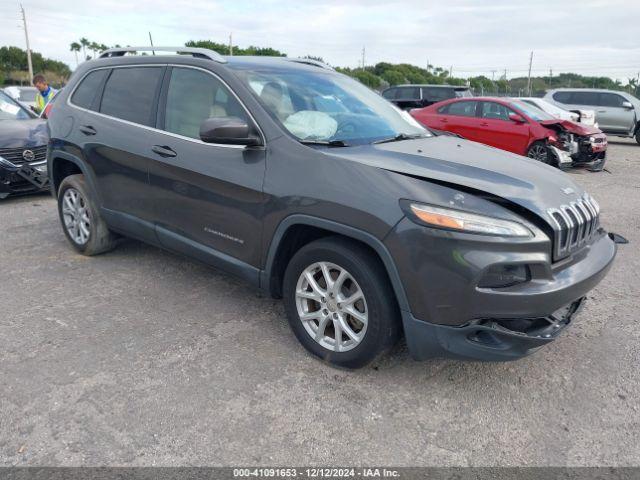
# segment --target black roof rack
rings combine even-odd
[[[113,48],[106,50],[100,54],[99,58],[109,58],[123,56],[127,53],[146,52],[174,52],[178,54],[189,54],[197,58],[206,58],[221,63],[227,63],[227,60],[221,55],[215,51],[203,48],[185,47],[168,47],[146,46],[140,47],[123,47]]]

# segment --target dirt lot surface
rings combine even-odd
[[[640,291],[640,148],[634,141],[612,141],[606,173],[572,172],[571,176],[601,203],[603,226],[627,237],[631,243],[620,248],[616,263],[605,281],[590,293],[586,308],[561,338],[533,356],[514,363],[468,363],[444,360],[415,363],[402,345],[371,367],[351,372],[334,369],[308,356],[290,332],[280,303],[217,271],[134,241],[125,241],[116,251],[94,258],[84,258],[69,249],[58,222],[55,202],[45,194],[0,202],[0,465],[397,465],[640,465]]]

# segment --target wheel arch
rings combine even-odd
[[[339,235],[356,241],[368,247],[380,260],[386,272],[401,310],[409,310],[409,305],[403,285],[391,254],[381,240],[367,232],[353,227],[325,219],[301,214],[294,214],[281,221],[274,233],[266,257],[265,266],[260,275],[260,286],[274,297],[280,297],[282,293],[282,283],[284,272],[289,260],[298,249],[312,241],[329,235]]]
[[[98,190],[96,189],[95,180],[90,170],[82,160],[75,156],[66,152],[58,151],[52,151],[50,154],[50,162],[48,167],[50,174],[51,191],[53,196],[57,198],[57,193],[62,182],[67,176],[75,174],[83,174],[90,188],[90,192],[94,197],[97,202],[98,199]]]

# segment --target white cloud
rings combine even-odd
[[[294,56],[309,54],[320,56],[333,65],[354,66],[359,62],[364,44],[368,64],[384,61],[453,67],[454,75],[500,74],[506,69],[510,76],[526,74],[529,52],[534,49],[534,73],[570,71],[586,74],[602,74],[625,80],[640,71],[640,48],[637,43],[640,3],[613,0],[553,1],[479,1],[361,0],[343,1],[333,0],[283,1],[219,0],[215,2],[203,0],[138,0],[132,3],[113,0],[75,1],[25,0],[33,49],[72,65],[76,63],[68,45],[82,36],[106,44],[136,45],[148,43],[148,31],[152,32],[156,44],[182,44],[189,39],[209,39],[225,43],[231,31],[237,45],[271,46]],[[0,45],[24,45],[24,35],[19,26],[18,5],[3,1],[2,10],[7,18],[0,34]]]

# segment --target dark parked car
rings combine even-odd
[[[283,299],[288,319],[297,339],[313,354],[336,365],[355,368],[368,363],[404,334],[414,358],[441,356],[488,360],[516,360],[555,339],[574,318],[589,291],[604,278],[616,254],[616,245],[599,224],[599,204],[565,174],[531,159],[510,162],[511,154],[451,136],[435,136],[360,83],[317,62],[285,58],[223,57],[210,50],[179,48],[180,55],[162,55],[156,46],[154,56],[124,55],[143,48],[109,49],[100,59],[83,63],[58,98],[50,119],[51,137],[48,160],[53,195],[57,196],[62,229],[73,248],[88,256],[114,248],[117,233],[133,237],[221,268]]]
[[[398,85],[386,89],[382,92],[382,96],[402,109],[422,108],[441,101],[454,98],[468,97],[473,95],[468,87],[443,85]]]
[[[45,121],[39,118],[4,92],[0,90],[0,199],[5,199],[8,195],[28,193],[45,189],[48,185],[48,178],[46,170],[46,153],[48,137]]]

